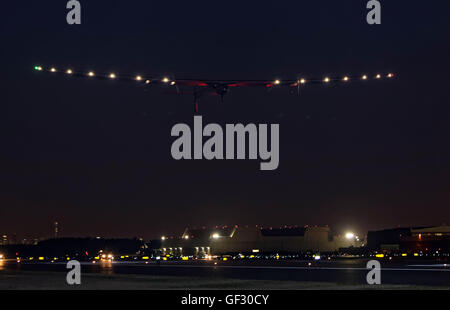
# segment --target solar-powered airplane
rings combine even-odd
[[[273,80],[221,80],[199,79],[178,79],[167,77],[153,77],[138,75],[133,76],[129,75],[119,75],[115,73],[95,73],[94,71],[82,72],[71,69],[59,70],[55,67],[45,68],[36,64],[33,69],[40,72],[47,72],[53,74],[61,74],[80,77],[91,78],[116,80],[129,81],[133,81],[148,87],[154,85],[160,85],[168,87],[174,87],[176,94],[192,94],[194,101],[194,113],[198,113],[199,106],[198,103],[200,97],[206,94],[218,95],[222,103],[225,95],[233,88],[242,87],[260,87],[270,89],[277,87],[286,87],[291,91],[295,91],[300,95],[300,89],[307,84],[318,84],[347,83],[351,81],[363,81],[372,80],[391,79],[395,77],[393,73],[369,75],[365,74],[360,76],[324,77],[320,79],[315,78],[311,79],[300,77],[294,80],[281,80],[277,79]],[[184,92],[180,90],[179,86],[192,87],[192,92]]]

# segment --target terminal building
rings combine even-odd
[[[161,248],[156,251],[162,255],[179,255],[196,256],[200,257],[208,255],[218,255],[238,253],[295,253],[318,252],[333,252],[345,247],[358,247],[363,246],[363,242],[351,232],[344,235],[333,234],[329,227],[311,227],[307,226],[303,227],[270,228],[250,227],[229,227],[225,226],[212,229],[192,229],[186,228],[182,235],[175,237],[162,236],[161,241]]]
[[[371,250],[388,250],[393,251],[398,250],[420,252],[426,252],[437,251],[450,253],[450,226],[444,225],[442,226],[414,227],[410,228],[397,228],[378,231],[369,231],[367,237],[367,247]]]

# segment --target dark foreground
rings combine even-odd
[[[81,263],[82,285],[76,287],[80,289],[362,289],[375,287],[367,285],[366,276],[368,271],[365,267],[367,260],[347,259],[345,260],[312,262],[308,261],[232,261],[228,262],[216,261],[163,262],[159,264],[152,262],[119,262]],[[392,262],[388,261],[381,261],[382,269],[381,275],[382,285],[375,288],[394,289],[450,289],[450,268],[445,264],[437,262],[411,261]],[[4,261],[0,266],[0,289],[57,289],[74,288],[66,284],[66,268],[64,263],[20,263]]]

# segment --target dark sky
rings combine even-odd
[[[351,229],[360,232],[399,225],[432,225],[450,221],[450,151],[449,147],[450,117],[450,1],[382,1],[382,25],[367,26],[365,1],[82,1],[82,26],[69,26],[66,22],[66,1],[54,1],[8,1],[1,4],[0,159],[0,232],[30,236],[47,236],[51,234],[51,222],[59,220],[63,235],[141,236],[149,238],[190,226],[233,224],[265,225],[304,224],[330,225],[338,230]],[[353,83],[346,86],[307,87],[299,98],[281,89],[269,93],[261,89],[234,89],[221,106],[214,97],[203,98],[199,107],[205,123],[280,123],[280,167],[274,171],[259,171],[259,161],[174,161],[170,155],[170,128],[178,122],[193,123],[192,97],[164,94],[160,88],[147,91],[131,83],[58,77],[32,72],[35,64],[100,72],[135,73],[211,79],[294,79],[300,74],[311,76],[396,72],[397,80],[384,82]]]

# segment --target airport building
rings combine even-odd
[[[398,250],[414,252],[429,252],[434,251],[450,253],[450,226],[442,226],[417,227],[409,228],[397,228],[378,231],[369,231],[367,237],[367,247],[371,250],[388,250],[393,251]]]
[[[358,247],[363,246],[363,242],[357,236],[352,233],[348,233],[343,235],[333,234],[329,227],[296,227],[276,228],[242,227],[235,226],[231,227],[224,226],[213,229],[191,229],[187,228],[180,236],[174,237],[161,236],[161,248],[156,251],[162,255],[190,255],[194,256],[219,255],[237,253],[293,253],[320,252],[333,252],[345,247]]]

